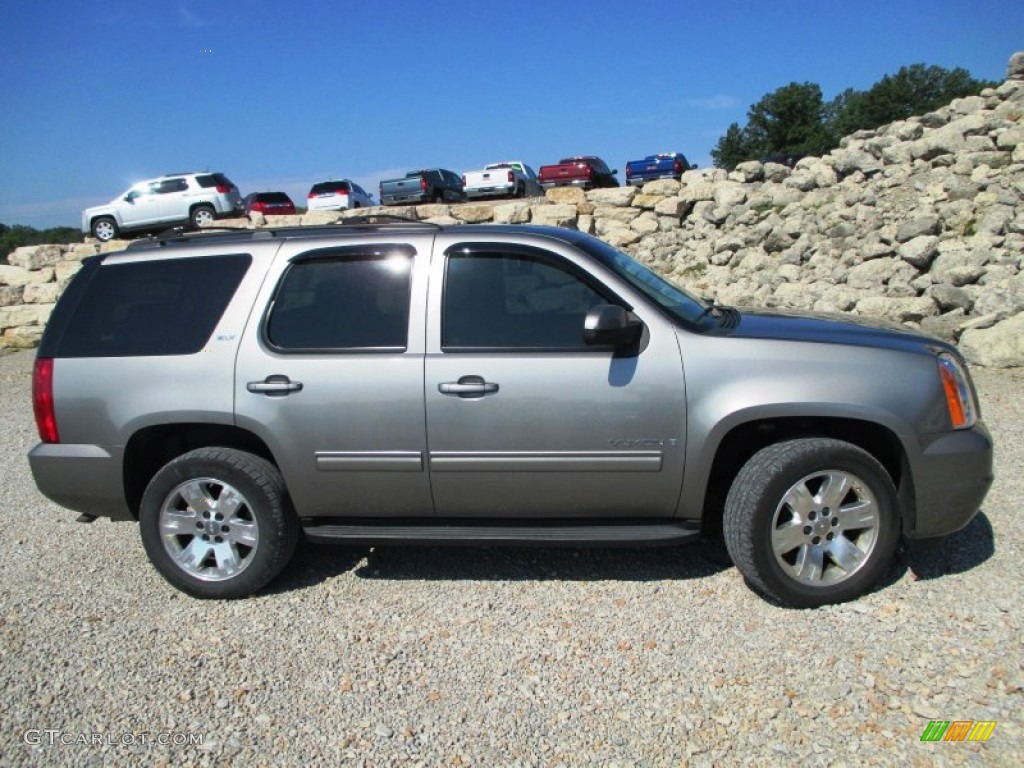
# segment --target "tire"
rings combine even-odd
[[[436,204],[443,204],[445,201],[444,192],[439,192],[434,195],[433,202]]]
[[[144,493],[139,514],[140,533],[147,555],[158,572],[176,588],[197,598],[232,599],[250,596],[275,578],[290,560],[299,537],[299,526],[279,471],[270,462],[251,454],[230,448],[198,448],[171,461],[156,473]]]
[[[102,242],[107,242],[119,236],[119,229],[114,219],[110,217],[99,217],[92,222],[91,231],[93,236]]]
[[[195,206],[190,215],[190,222],[192,226],[197,229],[201,228],[205,224],[210,224],[216,220],[216,215],[215,211],[212,207],[205,205]]]
[[[746,581],[759,592],[788,607],[809,608],[854,599],[869,590],[892,560],[900,532],[899,504],[892,478],[875,458],[856,446],[835,439],[813,438],[785,441],[760,450],[743,466],[731,486],[725,503],[723,529],[727,550]]]
[[[518,186],[513,196],[516,198],[521,199],[526,197],[526,188],[524,184]]]

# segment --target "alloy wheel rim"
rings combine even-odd
[[[814,587],[828,587],[848,580],[867,565],[877,544],[881,524],[878,501],[868,485],[859,477],[843,470],[829,469],[807,475],[791,486],[783,496],[774,513],[771,532],[771,546],[776,561],[787,576],[803,585]]]
[[[159,532],[165,550],[177,567],[189,575],[204,581],[221,581],[235,577],[251,564],[259,544],[259,527],[250,503],[240,491],[226,482],[213,478],[194,478],[179,484],[166,497],[159,514]]]

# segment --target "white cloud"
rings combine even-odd
[[[201,18],[183,4],[178,6],[179,18],[179,25],[183,27],[192,28],[198,28],[207,26],[207,22]]]
[[[725,95],[715,95],[715,96],[700,98],[689,98],[684,100],[685,105],[699,109],[711,111],[715,111],[731,109],[737,106],[738,102],[736,98]]]

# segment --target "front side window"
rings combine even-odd
[[[457,247],[449,251],[446,271],[442,334],[442,345],[446,350],[491,349],[507,350],[524,349],[571,350],[588,348],[583,339],[584,318],[593,306],[617,302],[597,287],[585,281],[566,263],[551,254],[472,249]]]
[[[347,249],[335,249],[304,254],[293,261],[282,279],[265,326],[265,340],[278,351],[306,351],[349,349],[405,349],[407,341],[413,251],[409,248],[396,246],[392,249],[375,249],[371,252]]]

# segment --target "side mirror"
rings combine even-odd
[[[584,340],[587,345],[623,347],[634,345],[639,341],[643,330],[643,324],[641,320],[621,306],[604,304],[591,307],[584,320]]]
[[[612,175],[617,175],[618,171],[618,169],[614,169],[611,171]]]

